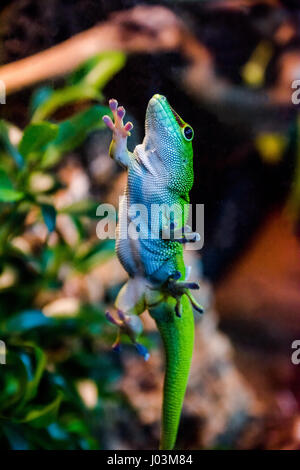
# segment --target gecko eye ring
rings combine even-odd
[[[192,140],[194,136],[194,132],[192,128],[188,125],[186,125],[182,130],[183,135],[185,139],[185,140],[190,141]]]

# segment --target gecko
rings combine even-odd
[[[137,340],[143,331],[142,323],[139,316],[147,310],[156,323],[164,344],[166,369],[164,381],[160,449],[166,450],[173,449],[176,442],[179,422],[189,374],[194,344],[194,323],[193,308],[201,314],[204,310],[193,297],[190,290],[199,289],[199,283],[188,281],[189,271],[184,264],[183,251],[184,244],[199,240],[199,234],[193,231],[187,224],[190,191],[194,182],[192,141],[194,134],[192,127],[183,120],[170,105],[165,96],[156,93],[148,103],[145,120],[145,135],[142,143],[136,146],[133,152],[128,151],[127,140],[134,125],[130,122],[124,123],[125,109],[114,99],[108,100],[113,119],[107,115],[103,117],[103,121],[112,132],[112,139],[108,154],[128,172],[127,185],[119,209],[119,219],[116,231],[116,250],[119,260],[127,272],[129,279],[119,292],[115,304],[117,314],[113,316],[110,312],[106,312],[107,319],[118,328],[118,335],[113,347],[116,350],[120,349],[121,335],[126,334],[142,356],[147,360],[149,356],[147,349]],[[135,236],[124,235],[124,227],[136,228]],[[141,210],[142,215],[138,216],[133,208],[146,208],[146,213]]]

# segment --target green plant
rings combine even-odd
[[[23,449],[88,449],[101,447],[101,429],[96,429],[104,410],[106,401],[119,399],[116,393],[108,392],[110,385],[120,374],[120,365],[117,358],[111,354],[108,346],[111,342],[104,318],[102,305],[79,302],[71,316],[62,311],[60,316],[48,316],[37,305],[37,296],[58,293],[65,282],[61,270],[84,273],[114,254],[114,244],[91,237],[97,203],[94,199],[82,200],[58,211],[55,206],[55,197],[63,185],[56,173],[56,165],[61,162],[65,154],[77,148],[91,132],[102,127],[102,116],[110,111],[100,104],[102,99],[101,88],[124,65],[124,55],[112,52],[96,56],[85,64],[70,77],[63,89],[53,90],[46,88],[37,90],[33,97],[31,105],[31,121],[22,132],[6,121],[0,122],[0,339],[5,342],[7,350],[6,364],[0,366],[0,448]],[[75,228],[77,234],[75,243],[71,245],[62,235],[56,225],[56,218],[61,211],[68,216]],[[75,113],[69,118],[60,122],[47,120],[61,107],[72,104],[75,110],[79,101],[88,103],[88,107]],[[92,413],[82,398],[78,384],[86,380],[96,391],[96,397]],[[29,247],[23,246],[27,235],[34,233],[43,223],[49,234]],[[49,243],[53,232],[56,238]],[[44,185],[35,184],[43,180]]]

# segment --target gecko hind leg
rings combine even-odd
[[[202,306],[195,300],[190,291],[191,290],[197,290],[200,288],[199,284],[195,282],[179,281],[181,277],[180,271],[176,271],[169,279],[167,285],[167,289],[170,294],[176,299],[175,312],[176,316],[181,317],[181,306],[180,301],[183,294],[187,295],[192,306],[197,312],[202,314],[204,310]]]
[[[106,317],[109,322],[114,325],[118,328],[117,338],[113,344],[112,349],[115,351],[121,351],[121,335],[123,334],[127,335],[133,344],[140,355],[147,361],[150,355],[146,347],[137,341],[137,339],[143,331],[143,327],[140,318],[136,315],[129,315],[118,309],[117,311],[118,319],[114,318],[110,313],[111,312],[106,312]]]

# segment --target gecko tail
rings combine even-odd
[[[176,441],[181,412],[187,384],[188,380],[193,350],[194,344],[194,319],[192,309],[188,298],[184,295],[181,300],[181,308],[182,314],[180,318],[175,315],[175,311],[176,301],[171,297],[157,306],[149,309],[151,315],[155,320],[164,344],[166,360],[166,369],[164,386],[162,413],[162,424],[160,446],[160,450],[170,450],[174,448]]]

